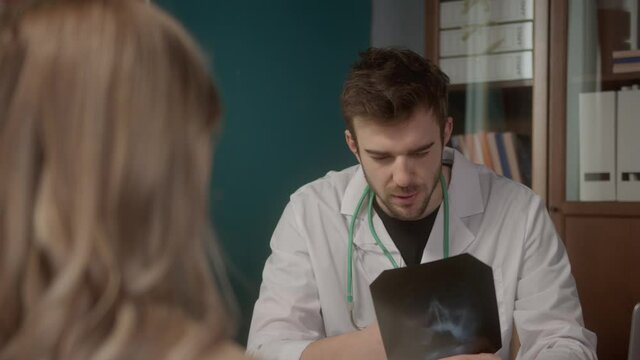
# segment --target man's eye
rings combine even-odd
[[[415,153],[414,152],[413,157],[419,158],[424,157],[429,154],[429,151],[423,151],[421,152]]]
[[[390,158],[389,156],[381,155],[375,155],[370,157],[373,157],[371,158],[377,161],[382,161],[386,160]]]

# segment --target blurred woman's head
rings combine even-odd
[[[186,358],[223,337],[224,312],[210,275],[205,249],[208,238],[207,192],[212,151],[211,136],[216,127],[220,108],[216,91],[199,50],[182,27],[156,7],[137,0],[51,0],[26,7],[4,22],[0,31],[0,307],[0,358],[49,358],[80,359],[134,358],[138,356]]]

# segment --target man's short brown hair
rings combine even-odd
[[[448,116],[448,98],[447,89],[450,79],[436,65],[410,50],[395,48],[370,48],[360,54],[359,60],[353,65],[345,83],[341,97],[342,110],[346,123],[347,128],[355,138],[353,119],[357,116],[370,120],[382,122],[392,122],[406,120],[420,105],[432,111],[438,120],[442,137],[445,122]]]

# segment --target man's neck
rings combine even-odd
[[[440,176],[437,180],[437,184],[435,187],[432,195],[423,217],[427,216],[437,209],[442,204],[443,200],[443,196],[442,187],[440,181]],[[451,167],[443,165],[441,168],[441,173],[445,179],[445,185],[447,189],[450,182],[451,176]]]

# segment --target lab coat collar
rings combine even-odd
[[[341,210],[342,214],[351,216],[354,215],[357,205],[367,185],[367,182],[361,165],[358,165],[356,172],[348,184],[342,199]],[[360,210],[358,216],[363,218],[366,214],[366,201],[364,202]]]
[[[453,159],[452,173],[448,189],[449,196],[450,210],[460,218],[463,218],[484,212],[484,204],[483,193],[480,184],[479,174],[475,164],[470,161],[460,152],[452,148],[445,147],[444,159]]]
[[[461,253],[475,239],[475,235],[467,228],[464,218],[484,212],[484,205],[478,172],[474,164],[469,161],[459,152],[449,147],[445,147],[443,158],[445,163],[453,161],[452,174],[448,189],[449,194],[450,228],[450,256]],[[355,174],[347,186],[342,200],[341,213],[348,216],[352,216],[367,184],[362,168],[358,166]],[[423,257],[423,262],[436,260],[442,257],[442,246],[444,209],[441,205]],[[366,200],[357,215],[359,220],[355,230],[356,234],[354,244],[361,244],[376,243],[369,233],[366,223],[367,205]],[[397,252],[396,248],[385,229],[378,216],[374,214],[373,222],[381,241],[387,246],[392,253]]]

